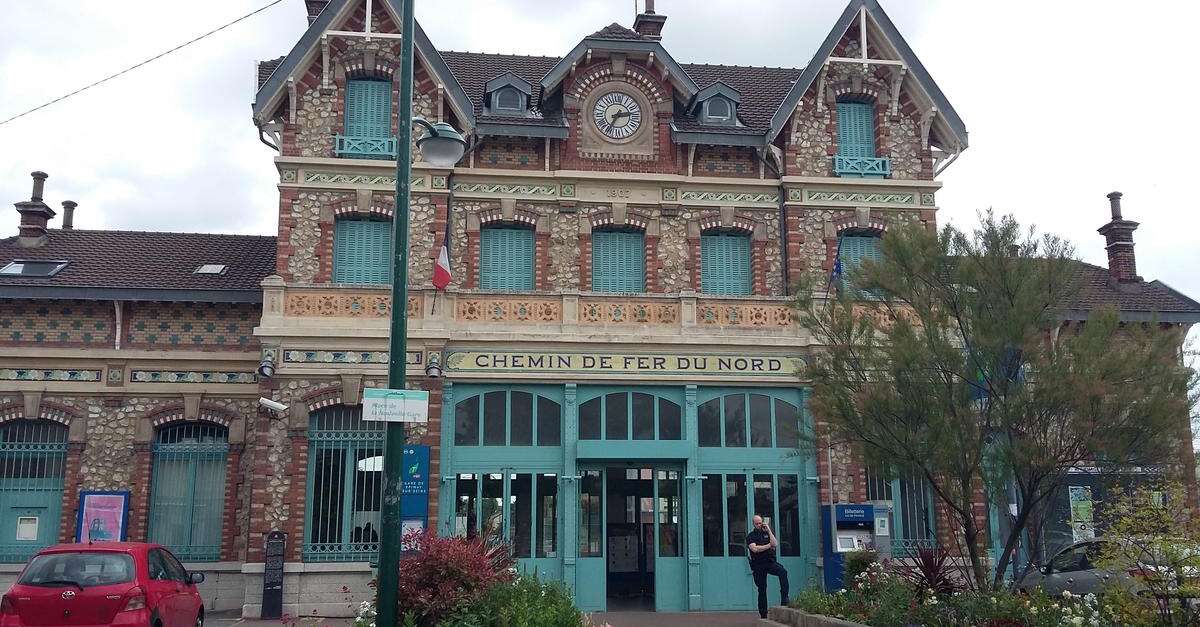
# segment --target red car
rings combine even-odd
[[[44,549],[30,560],[11,589],[0,600],[0,627],[114,625],[157,627],[202,627],[204,619],[203,603],[196,587],[205,577],[200,573],[189,574],[175,556],[162,546],[144,543],[61,544]]]

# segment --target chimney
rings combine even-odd
[[[656,41],[661,39],[661,33],[667,16],[656,14],[654,8],[654,0],[645,0],[644,11],[636,16],[634,23],[633,30],[647,38]]]
[[[315,22],[316,19],[329,3],[329,0],[305,0],[309,25]]]
[[[1134,245],[1132,234],[1140,224],[1123,219],[1121,209],[1121,192],[1114,191],[1106,195],[1110,202],[1111,221],[1099,229],[1099,233],[1105,236],[1110,277],[1120,282],[1134,282],[1141,281],[1141,277],[1137,275]]]
[[[44,182],[48,176],[45,172],[36,171],[31,174],[33,181],[33,186],[30,200],[16,203],[15,206],[20,215],[18,245],[29,248],[39,247],[45,244],[47,237],[47,228],[49,220],[55,216],[55,212],[43,202]]]
[[[74,201],[66,200],[62,202],[63,214],[61,228],[65,230],[69,230],[73,229],[73,213],[78,204]]]

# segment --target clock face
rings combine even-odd
[[[606,137],[616,140],[626,139],[634,135],[640,127],[641,117],[641,108],[637,101],[629,95],[621,92],[611,92],[600,97],[596,102],[594,106],[593,116],[596,127]]]

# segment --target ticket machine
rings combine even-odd
[[[874,548],[874,529],[875,525],[874,506],[868,502],[859,504],[837,504],[833,506],[832,516],[828,505],[822,506],[822,521],[824,579],[826,591],[834,591],[843,588],[844,558],[845,553]]]

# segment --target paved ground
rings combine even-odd
[[[593,625],[601,626],[607,624],[613,627],[757,627],[760,623],[757,614],[753,612],[658,613],[650,612],[615,612],[592,614]],[[249,620],[242,620],[234,614],[221,614],[210,618],[205,622],[208,627],[289,627],[345,627],[353,624],[352,619],[306,618],[293,622]]]

